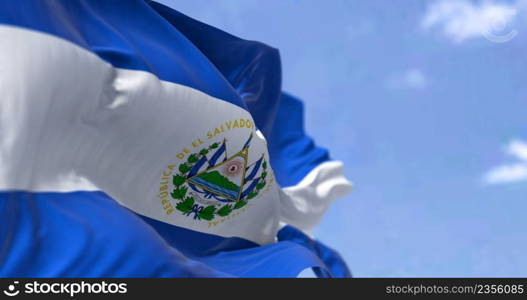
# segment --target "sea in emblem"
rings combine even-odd
[[[191,182],[200,185],[214,193],[225,196],[234,200],[237,199],[240,192],[240,187],[231,181],[226,177],[220,174],[220,172],[216,170],[209,172],[198,175],[189,180]]]

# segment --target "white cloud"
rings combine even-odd
[[[506,3],[488,0],[475,2],[468,0],[437,0],[429,6],[423,19],[421,25],[425,30],[434,29],[440,29],[441,33],[455,43],[459,43],[472,38],[480,38],[484,37],[494,42],[504,42],[516,37],[517,31],[513,28],[513,24],[517,16],[519,11],[524,9],[525,0],[517,0],[513,2]]]
[[[501,184],[527,181],[527,142],[517,139],[512,141],[504,147],[504,152],[514,157],[519,161],[513,163],[500,165],[493,168],[486,173],[483,178],[484,182],[488,184]]]
[[[504,165],[496,167],[487,172],[484,177],[484,181],[489,184],[498,184],[518,182],[523,181],[527,181],[527,164],[519,163],[515,163],[517,164]]]
[[[418,69],[409,69],[399,74],[390,77],[387,81],[387,87],[394,89],[405,89],[420,90],[426,88],[428,84],[428,79],[422,71]]]
[[[513,140],[508,144],[506,148],[506,152],[511,155],[522,161],[527,162],[527,142],[520,140]]]

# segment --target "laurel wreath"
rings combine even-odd
[[[215,205],[203,206],[198,204],[196,211],[194,208],[196,204],[194,198],[190,196],[187,196],[188,186],[184,186],[186,179],[186,175],[199,160],[200,156],[206,156],[210,151],[219,147],[219,143],[215,143],[207,147],[202,149],[198,152],[189,155],[186,162],[180,164],[178,168],[179,173],[173,176],[173,181],[174,189],[170,196],[177,201],[176,209],[180,211],[185,215],[190,215],[194,210],[198,218],[210,221],[214,219],[216,216],[225,217],[232,213],[234,211],[240,209],[246,205],[250,199],[256,197],[261,190],[265,187],[267,174],[267,162],[265,159],[262,163],[263,171],[260,176],[260,182],[256,185],[256,189],[252,191],[242,198],[241,198],[234,204],[225,204],[218,209]]]

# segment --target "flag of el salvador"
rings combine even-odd
[[[320,277],[346,277],[351,275],[340,255],[309,236],[308,232],[316,225],[332,201],[349,193],[351,185],[344,176],[342,163],[331,159],[325,149],[316,146],[303,130],[303,103],[282,90],[280,58],[277,50],[258,42],[244,40],[197,21],[154,1],[134,0],[79,0],[73,1],[3,0],[0,6],[0,277],[294,277],[309,267]]]

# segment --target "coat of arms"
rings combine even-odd
[[[220,143],[214,143],[209,146],[189,155],[186,162],[179,164],[178,173],[173,175],[172,182],[174,187],[170,196],[177,201],[176,209],[188,216],[192,215],[196,219],[212,220],[216,217],[226,217],[232,212],[245,206],[249,201],[257,196],[266,185],[267,172],[268,164],[263,154],[253,162],[249,161],[249,149],[253,135],[251,134],[242,148],[230,155],[228,154],[227,139]]]

